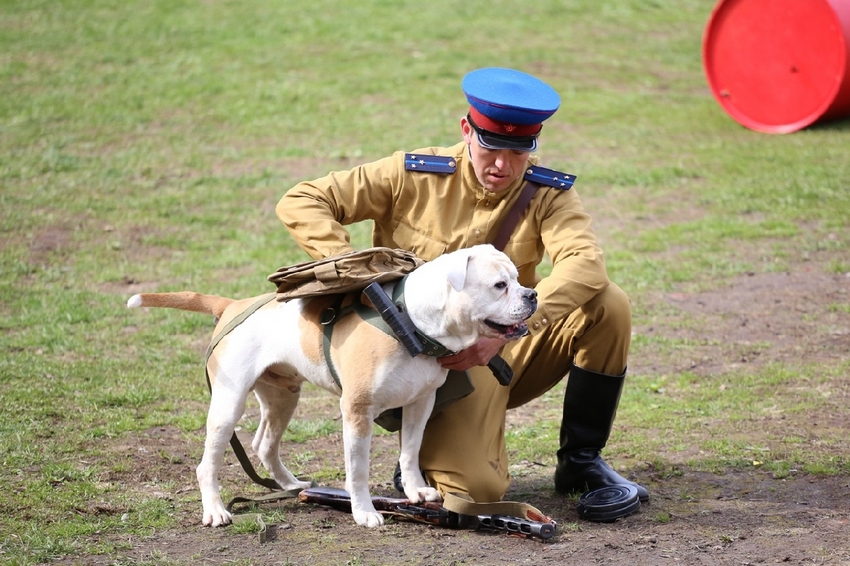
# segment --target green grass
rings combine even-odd
[[[123,306],[131,288],[166,290],[187,289],[245,297],[271,290],[265,278],[279,266],[305,259],[274,216],[274,203],[295,182],[401,149],[456,142],[465,105],[459,85],[467,70],[492,65],[520,67],[546,78],[562,95],[562,110],[547,124],[541,154],[548,165],[576,173],[584,200],[599,204],[610,274],[633,297],[639,321],[666,315],[642,306],[653,291],[710,289],[744,272],[779,270],[816,252],[846,250],[850,239],[850,161],[846,157],[847,122],[820,125],[788,136],[768,136],[742,129],[723,113],[709,94],[700,64],[701,33],[714,2],[707,0],[579,0],[428,2],[376,0],[356,3],[322,0],[311,2],[34,0],[0,2],[0,395],[4,416],[0,423],[0,559],[30,565],[65,556],[114,553],[122,537],[93,537],[92,533],[139,535],[174,526],[173,503],[109,480],[132,469],[132,459],[107,448],[153,427],[172,426],[201,446],[207,394],[200,362],[211,325],[203,316],[174,312],[130,312]],[[615,431],[615,460],[648,461],[673,475],[678,467],[655,453],[683,453],[689,466],[713,471],[759,465],[781,476],[797,469],[823,474],[850,473],[839,431],[823,431],[817,440],[798,430],[750,439],[753,427],[779,431],[777,404],[789,415],[834,409],[835,399],[821,394],[848,373],[848,367],[803,364],[701,379],[687,373],[631,376]],[[520,458],[550,463],[558,418],[509,431],[509,447]],[[635,354],[651,350],[673,357],[713,344],[636,337]],[[320,417],[293,427],[289,439],[299,441],[339,432],[337,423]],[[368,225],[351,229],[359,246],[369,241]],[[839,257],[828,266],[832,273],[847,273],[849,262]],[[552,392],[547,410],[557,415],[558,392]],[[838,301],[832,311],[846,316],[849,304]],[[80,512],[99,503],[111,512]]]

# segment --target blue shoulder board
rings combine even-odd
[[[409,171],[414,171],[440,173],[454,173],[456,170],[456,164],[455,159],[451,157],[431,155],[423,155],[405,154],[405,169]]]
[[[537,166],[532,166],[527,169],[524,179],[538,184],[552,187],[564,190],[569,190],[573,185],[576,179],[576,175],[567,174],[557,171]]]

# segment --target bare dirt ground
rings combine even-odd
[[[635,514],[608,525],[579,520],[575,500],[555,494],[551,486],[551,469],[531,463],[515,463],[515,483],[505,499],[527,501],[557,519],[558,535],[545,542],[478,531],[452,530],[396,520],[371,532],[355,525],[348,514],[287,500],[262,506],[265,515],[281,510],[283,519],[268,525],[264,543],[256,533],[238,534],[231,528],[202,528],[194,468],[202,447],[178,431],[162,427],[113,447],[133,463],[131,472],[107,479],[131,489],[146,490],[171,502],[180,527],[129,540],[110,539],[125,546],[120,556],[94,556],[65,561],[80,564],[281,564],[306,565],[463,564],[592,564],[631,565],[850,564],[850,477],[827,477],[793,473],[781,479],[759,470],[718,475],[677,467],[678,474],[664,474],[640,463],[624,472],[650,489],[652,499]],[[744,364],[764,364],[796,358],[833,362],[850,358],[850,325],[847,313],[833,307],[848,304],[849,275],[830,273],[826,266],[837,254],[824,253],[783,272],[742,276],[720,290],[690,294],[660,294],[652,300],[663,314],[652,321],[636,319],[636,332],[684,338],[701,337],[710,346],[696,346],[689,357],[674,359],[660,352],[634,361],[633,370],[641,372],[689,370],[706,375]],[[396,456],[395,436],[379,436],[373,446],[373,482],[374,494],[397,496],[389,485]],[[262,495],[245,475],[230,452],[221,483],[233,493]],[[291,448],[342,463],[341,438],[331,435]],[[534,402],[510,414],[509,419],[534,419]],[[92,501],[88,513],[124,512]],[[846,410],[830,426],[850,429]],[[847,390],[843,387],[836,402],[846,407]],[[336,402],[329,395],[326,407],[333,408]],[[249,436],[244,433],[243,444],[250,446]],[[163,484],[177,487],[161,492]],[[681,325],[682,316],[692,322]]]

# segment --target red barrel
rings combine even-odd
[[[850,0],[720,0],[712,12],[703,40],[703,65],[712,92],[725,111],[736,121],[747,128],[766,133],[790,133],[806,127],[816,122],[850,116]]]

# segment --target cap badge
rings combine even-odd
[[[512,124],[505,124],[503,127],[504,130],[509,133],[514,131],[516,128],[517,127]]]

